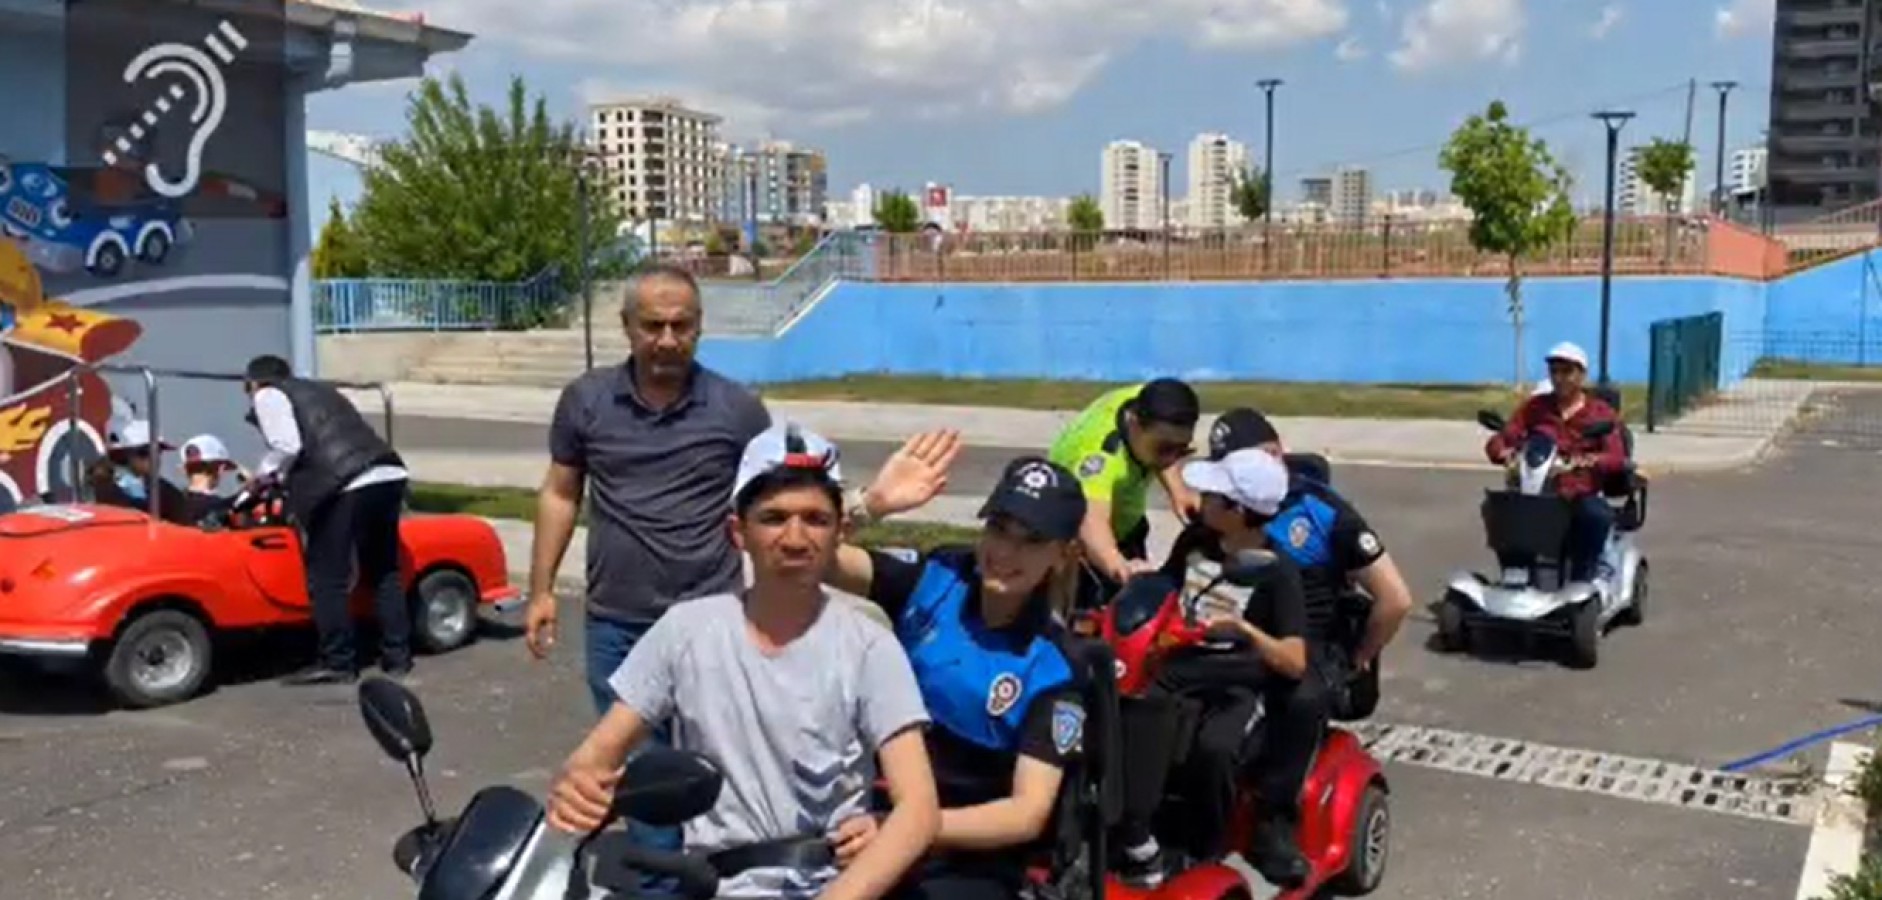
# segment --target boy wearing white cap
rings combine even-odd
[[[225,475],[233,475],[238,484],[248,481],[248,474],[234,461],[225,444],[214,435],[204,434],[192,438],[184,443],[181,449],[184,470],[188,480],[188,489],[195,493],[207,495],[220,495]]]
[[[1307,617],[1301,571],[1286,554],[1275,554],[1263,583],[1252,589],[1218,587],[1200,600],[1200,616],[1214,631],[1247,644],[1246,652],[1174,659],[1160,674],[1158,690],[1202,701],[1204,707],[1188,757],[1175,777],[1185,782],[1197,816],[1195,831],[1207,845],[1185,848],[1207,858],[1225,853],[1220,837],[1229,831],[1236,785],[1245,766],[1255,766],[1254,781],[1263,797],[1251,863],[1269,882],[1286,888],[1300,884],[1309,872],[1292,837],[1296,799],[1316,745],[1314,731],[1273,722],[1255,754],[1245,753],[1247,729],[1263,708],[1276,709],[1307,673]],[[1252,448],[1184,464],[1180,473],[1185,486],[1201,495],[1198,518],[1218,539],[1222,553],[1271,549],[1265,526],[1280,512],[1290,484],[1285,464],[1264,449]],[[1145,822],[1133,811],[1122,826],[1125,863],[1119,875],[1137,887],[1156,887],[1163,877],[1160,849]],[[1160,572],[1177,583],[1209,578],[1197,556],[1177,548]]]
[[[598,826],[610,807],[625,758],[662,724],[684,722],[674,733],[677,747],[706,754],[721,766],[728,782],[711,813],[685,823],[685,847],[702,853],[730,850],[741,862],[727,860],[717,896],[728,898],[810,897],[874,899],[889,893],[928,849],[940,825],[937,791],[923,733],[930,719],[908,658],[894,636],[851,605],[834,602],[821,583],[836,558],[844,520],[837,449],[821,437],[791,426],[773,426],[748,442],[738,466],[726,524],[738,549],[750,555],[753,581],[748,589],[702,597],[672,606],[648,629],[609,680],[614,702],[555,779],[547,806],[550,825],[575,834]],[[869,816],[870,789],[878,768],[887,782],[893,809],[865,842],[854,840],[852,819]],[[754,845],[827,835],[830,843],[802,852],[770,852]]]
[[[153,468],[163,452],[174,449],[173,445],[152,437],[147,420],[132,419],[119,423],[107,434],[107,455],[92,465],[87,472],[94,499],[97,503],[141,510],[150,509],[150,489]],[[158,475],[155,482],[159,495],[158,514],[163,521],[179,525],[193,525],[197,518],[195,505],[171,482]]]
[[[1627,458],[1618,411],[1586,387],[1588,355],[1575,343],[1565,342],[1552,347],[1546,356],[1551,392],[1531,396],[1513,413],[1504,430],[1488,439],[1485,453],[1492,462],[1503,465],[1517,452],[1528,434],[1546,433],[1554,437],[1563,456],[1574,466],[1557,476],[1558,494],[1576,506],[1569,548],[1571,579],[1589,581],[1598,575],[1599,559],[1613,524],[1613,511],[1599,493],[1605,477],[1624,468]],[[1584,437],[1586,429],[1601,421],[1614,423],[1609,434],[1598,438]]]

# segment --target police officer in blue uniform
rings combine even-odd
[[[1039,456],[1013,460],[979,513],[986,523],[978,544],[910,556],[843,546],[828,582],[882,607],[908,653],[933,722],[927,737],[942,808],[942,824],[931,859],[913,875],[898,896],[931,900],[1019,897],[1030,852],[1042,846],[1068,762],[1081,752],[1085,712],[1058,617],[1074,598],[1077,584],[1077,536],[1087,505],[1074,474]],[[951,435],[925,435],[914,439],[884,466],[871,488],[849,503],[852,522],[911,510],[937,493],[959,439]]]

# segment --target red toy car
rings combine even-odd
[[[208,527],[187,527],[156,521],[143,511],[91,504],[40,506],[0,515],[0,654],[83,661],[101,674],[112,695],[128,706],[143,708],[182,702],[198,693],[212,673],[212,636],[218,632],[310,623],[311,615],[298,531],[273,515],[279,498],[258,496]],[[401,522],[401,575],[414,605],[413,639],[424,650],[443,653],[472,639],[479,605],[504,610],[518,603],[519,592],[509,584],[504,550],[491,525],[470,515],[406,515]],[[371,616],[371,595],[356,589],[352,597],[355,616]]]
[[[1088,613],[1074,624],[1076,631],[1105,645],[1113,669],[1117,726],[1095,740],[1119,745],[1100,750],[1105,777],[1130,781],[1132,771],[1161,771],[1175,751],[1167,736],[1191,733],[1181,725],[1180,701],[1144,697],[1162,663],[1173,653],[1211,652],[1212,648],[1245,653],[1231,643],[1218,643],[1196,623],[1193,600],[1222,581],[1251,586],[1270,558],[1260,551],[1246,551],[1231,558],[1215,581],[1187,598],[1173,581],[1155,574],[1134,578],[1107,607]],[[1357,896],[1371,893],[1382,881],[1389,848],[1388,786],[1381,767],[1351,732],[1332,727],[1320,747],[1304,787],[1298,841],[1312,873],[1299,889],[1260,895],[1292,899],[1335,894]],[[1134,888],[1107,877],[1104,889],[1105,900],[1222,900],[1250,896],[1242,873],[1220,862],[1206,861],[1185,868],[1154,890]],[[1156,796],[1158,840],[1167,848],[1182,848],[1183,797]],[[1245,786],[1238,794],[1228,846],[1247,857],[1253,839],[1254,793]],[[1135,789],[1128,784],[1115,790],[1127,796]]]

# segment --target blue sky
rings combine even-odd
[[[1134,138],[1177,153],[1173,175],[1180,185],[1186,144],[1197,131],[1225,131],[1261,155],[1263,111],[1256,79],[1277,76],[1276,179],[1283,200],[1296,197],[1295,179],[1348,163],[1372,167],[1378,189],[1445,187],[1436,149],[1456,125],[1497,97],[1537,130],[1579,177],[1578,198],[1600,197],[1604,132],[1586,113],[1611,104],[1636,110],[1622,144],[1685,132],[1688,79],[1699,79],[1691,126],[1705,186],[1710,185],[1718,116],[1711,80],[1732,79],[1728,148],[1760,140],[1768,109],[1772,0],[528,0],[378,0],[375,9],[425,11],[430,22],[476,35],[467,50],[437,58],[435,69],[462,74],[477,99],[496,104],[514,72],[560,116],[575,118],[590,100],[626,93],[666,92],[728,116],[724,131],[734,139],[771,136],[820,147],[829,155],[833,198],[860,182],[913,189],[930,180],[953,185],[957,194],[1068,194],[1098,190],[1100,148],[1111,139]],[[399,134],[411,81],[348,88],[310,100],[309,127],[382,136]],[[322,220],[328,196],[356,197],[359,181],[348,166],[316,156],[310,186]]]

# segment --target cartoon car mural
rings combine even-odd
[[[142,327],[134,321],[45,298],[39,274],[17,242],[0,238],[0,514],[45,497],[72,497],[74,474],[103,454],[105,428],[113,410],[111,386],[96,373],[81,366],[108,360],[132,346],[142,334]]]
[[[178,202],[157,196],[110,204],[81,201],[52,167],[41,163],[14,162],[0,156],[0,235],[20,241],[32,263],[49,272],[64,274],[83,269],[103,278],[117,277],[132,258],[155,266],[163,263],[174,247],[188,243],[194,230]]]

